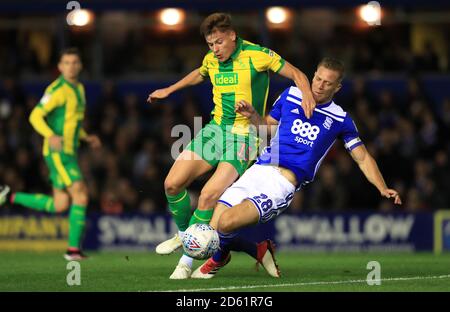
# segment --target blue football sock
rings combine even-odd
[[[220,242],[219,250],[212,257],[215,262],[220,262],[224,261],[230,252],[230,250],[229,246],[233,239],[237,234],[236,232],[227,234],[222,233],[218,231]]]
[[[221,262],[225,260],[231,250],[236,251],[241,251],[245,252],[255,259],[257,258],[257,247],[256,243],[247,240],[238,235],[238,233],[236,232],[226,234],[224,233],[218,232],[220,239],[220,247],[218,251],[213,255],[213,260],[217,262]]]
[[[241,251],[245,252],[252,257],[256,259],[257,257],[257,244],[254,242],[244,239],[242,236],[238,235],[239,236],[235,236],[229,246],[229,249],[233,251]]]

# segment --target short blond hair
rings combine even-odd
[[[343,61],[340,60],[335,58],[329,57],[324,57],[320,62],[317,67],[318,68],[322,66],[328,69],[335,71],[339,73],[339,82],[340,80],[341,82],[344,77],[345,73],[345,67]]]

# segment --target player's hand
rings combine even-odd
[[[311,118],[312,115],[316,106],[316,103],[312,95],[313,94],[304,94],[302,98],[302,107],[305,113],[305,115],[308,119]]]
[[[165,89],[160,89],[156,90],[150,94],[149,95],[147,99],[147,102],[150,103],[154,102],[157,100],[163,99],[169,96],[170,94],[168,88],[163,88]]]
[[[100,148],[102,145],[101,141],[98,136],[94,135],[88,135],[85,139],[85,141],[89,144],[91,148]]]
[[[382,190],[381,195],[384,197],[389,198],[387,199],[393,198],[394,200],[394,204],[401,205],[402,203],[401,199],[397,191],[393,189],[387,189],[383,191]]]
[[[249,118],[252,117],[255,112],[255,110],[252,105],[244,100],[241,100],[235,104],[235,112],[238,113],[239,113],[245,117]]]
[[[49,142],[49,146],[52,151],[54,151],[58,152],[62,150],[63,138],[63,137],[56,135],[51,135],[48,140]]]

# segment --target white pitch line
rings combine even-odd
[[[237,286],[222,287],[210,288],[186,289],[182,289],[166,290],[162,292],[190,292],[213,291],[224,291],[242,289],[269,288],[267,287],[285,287],[300,286],[323,285],[350,284],[357,283],[367,283],[367,280],[361,280],[352,280],[330,281],[320,281],[314,282],[294,283],[272,284],[255,285]],[[450,274],[447,275],[429,276],[401,277],[391,278],[383,278],[379,280],[371,280],[372,282],[381,281],[402,281],[413,280],[436,279],[441,279],[450,278]]]

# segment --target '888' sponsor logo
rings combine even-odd
[[[291,128],[291,132],[295,135],[297,135],[295,138],[296,142],[311,146],[312,148],[313,142],[312,141],[316,140],[319,133],[320,133],[320,129],[317,125],[313,125],[313,126],[308,122],[303,122],[303,121],[299,119],[295,119],[293,123]]]

